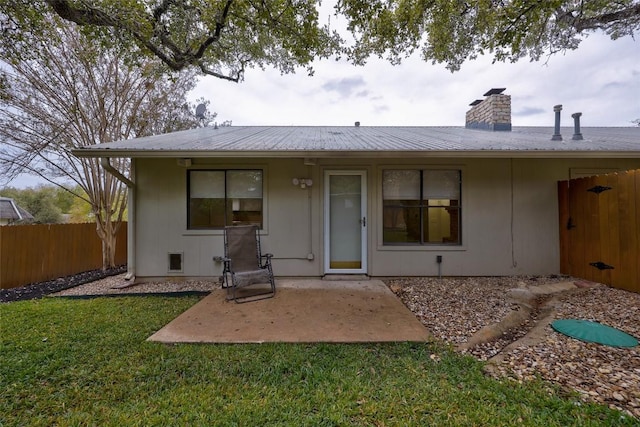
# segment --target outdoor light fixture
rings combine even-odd
[[[305,178],[293,178],[292,183],[295,186],[300,186],[301,189],[305,189],[306,187],[310,187],[313,185],[313,181],[311,179]]]

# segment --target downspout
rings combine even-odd
[[[135,263],[136,259],[135,252],[136,246],[135,235],[136,227],[135,220],[136,216],[135,203],[135,191],[136,187],[134,182],[132,181],[111,165],[110,158],[106,157],[100,158],[100,163],[104,170],[126,185],[128,189],[128,211],[127,232],[128,236],[127,241],[127,273],[125,277],[126,281],[135,280]],[[133,173],[133,161],[130,167]]]

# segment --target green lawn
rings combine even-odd
[[[337,345],[333,344],[191,345],[168,345],[146,342],[146,338],[197,301],[197,297],[123,297],[80,300],[49,299],[0,304],[1,347],[0,352],[0,425],[118,426],[147,425],[238,425],[247,426],[280,425],[302,426],[347,425],[385,426],[426,425],[502,426],[513,425],[561,426],[574,425],[634,425],[637,421],[605,407],[580,403],[571,396],[565,396],[542,383],[518,384],[507,380],[500,382],[483,376],[481,363],[432,344],[397,344]]]

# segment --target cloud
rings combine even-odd
[[[516,112],[513,113],[513,115],[521,117],[533,116],[536,115],[546,113],[547,111],[541,108],[529,107],[525,107]]]
[[[390,111],[390,107],[387,105],[378,105],[374,106],[374,111],[379,114],[381,113],[385,113],[388,111]]]
[[[366,84],[362,76],[357,76],[353,77],[349,77],[337,79],[331,79],[329,80],[321,86],[325,91],[338,93],[342,98],[347,98],[351,96],[353,92],[362,87],[366,87]],[[366,89],[358,92],[357,96],[363,96],[358,94],[366,92]]]

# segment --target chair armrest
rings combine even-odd
[[[225,257],[219,256],[214,256],[213,259],[213,261],[218,262],[226,262],[230,261],[230,259]]]
[[[260,258],[265,260],[263,261],[261,261],[261,267],[263,268],[267,268],[271,269],[271,260],[273,256],[273,254],[267,253],[266,254],[262,254]]]

